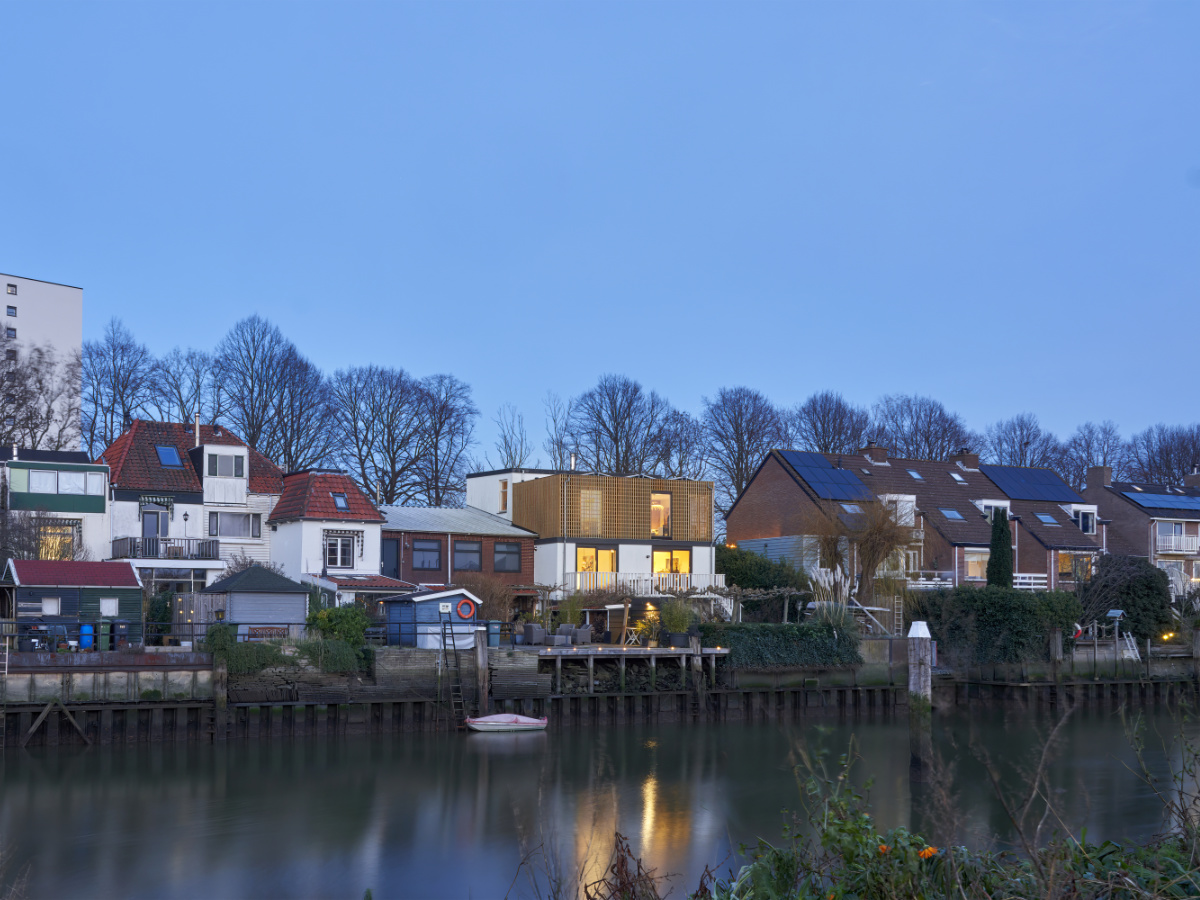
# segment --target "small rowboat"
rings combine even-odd
[[[465,724],[469,729],[479,732],[517,732],[542,731],[546,729],[548,720],[544,717],[540,718],[534,718],[512,714],[497,714],[475,718],[466,717]]]

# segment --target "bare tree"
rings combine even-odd
[[[85,451],[94,459],[121,434],[127,421],[143,415],[154,389],[153,358],[145,345],[138,343],[118,318],[109,320],[101,340],[84,342],[82,358],[82,436]]]
[[[1127,452],[1125,443],[1116,424],[1110,420],[1099,424],[1088,422],[1079,426],[1064,447],[1063,476],[1077,491],[1085,486],[1087,470],[1094,466],[1107,466],[1112,468],[1114,478],[1119,481],[1127,480],[1126,461]]]
[[[465,493],[465,477],[470,465],[470,449],[474,442],[475,419],[480,415],[472,400],[470,386],[451,375],[439,374],[422,379],[424,394],[422,417],[421,452],[417,467],[420,500],[430,506],[461,506]]]
[[[875,584],[879,569],[891,554],[908,546],[913,534],[912,527],[901,524],[905,516],[897,506],[874,501],[861,501],[849,507],[843,504],[825,503],[808,514],[803,526],[803,533],[816,539],[820,554],[821,569],[848,571],[848,563],[853,560],[858,582],[856,600],[863,606],[871,606],[874,599]]]
[[[276,462],[285,472],[301,470],[326,463],[334,450],[334,433],[330,426],[330,388],[322,372],[293,347],[289,347],[286,353],[274,407],[274,414],[262,438],[264,446],[256,448]]]
[[[83,543],[78,525],[68,520],[51,515],[43,510],[13,510],[4,507],[0,512],[0,560],[15,559],[40,560],[68,560],[85,561],[90,559],[91,555]],[[0,477],[0,488],[4,488],[7,496],[6,486]]]
[[[720,388],[713,400],[705,398],[702,419],[707,445],[710,470],[715,480],[715,503],[722,516],[726,514],[750,480],[762,460],[773,447],[785,443],[780,415],[764,394],[747,387]]]
[[[904,458],[942,460],[963,448],[977,449],[982,443],[979,437],[968,429],[959,415],[950,412],[936,399],[914,395],[886,395],[873,406],[871,428],[876,442],[888,448],[893,455]]]
[[[80,385],[82,362],[77,352],[66,359],[60,359],[51,346],[20,346],[14,341],[0,336],[3,360],[0,364],[4,413],[0,423],[0,445],[18,445],[34,449],[59,450],[77,450],[80,445],[81,430]]]
[[[258,315],[253,315],[236,323],[219,344],[215,353],[219,375],[227,400],[227,414],[233,427],[248,444],[266,454],[271,455],[263,440],[270,431],[294,348],[277,327]]]
[[[1188,426],[1158,424],[1134,435],[1127,446],[1127,465],[1129,477],[1135,481],[1168,484],[1179,484],[1200,465],[1200,423]]]
[[[864,408],[855,406],[846,401],[839,393],[827,390],[814,394],[786,415],[785,424],[789,446],[796,449],[827,453],[852,454],[865,445],[870,423],[870,413]]]
[[[387,505],[412,503],[419,492],[419,463],[422,441],[425,392],[419,382],[402,369],[367,366],[340,370],[331,379],[331,423],[338,436],[336,456],[340,464],[348,470],[367,494]]]
[[[534,450],[525,425],[523,414],[519,412],[514,404],[510,403],[501,406],[493,420],[498,430],[495,446],[498,458],[494,468],[507,469],[526,467]],[[485,459],[490,469],[494,466],[485,454]]]
[[[679,410],[672,410],[663,431],[659,466],[655,473],[667,478],[683,478],[697,480],[705,476],[707,469],[707,444],[704,427],[699,420],[687,413]]]
[[[286,576],[286,572],[281,564],[256,560],[241,552],[236,552],[225,560],[226,567],[220,578],[225,578],[239,573],[255,566],[263,568],[277,575]]]
[[[653,474],[660,466],[663,457],[665,432],[668,427],[672,410],[668,402],[653,391],[648,392],[636,381],[623,375],[602,375],[597,385],[573,400],[569,428],[572,448],[585,470],[596,474],[624,476]]]
[[[547,436],[543,443],[543,448],[548,455],[550,468],[560,471],[567,470],[570,465],[571,446],[570,425],[572,406],[571,401],[565,401],[553,392],[548,392],[543,402],[545,413]]]
[[[216,361],[212,354],[202,350],[190,349],[184,351],[177,347],[155,361],[153,367],[153,394],[148,406],[158,420],[172,422],[192,422],[197,413],[204,423],[218,422],[224,412],[220,381],[216,376]]]
[[[984,456],[987,461],[996,465],[1038,467],[1058,470],[1062,468],[1063,448],[1056,436],[1041,427],[1035,414],[1022,413],[987,427],[984,446]]]

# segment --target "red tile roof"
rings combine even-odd
[[[124,562],[43,561],[39,560],[10,560],[10,566],[16,575],[16,583],[25,586],[68,587],[141,588],[132,564]]]
[[[326,579],[335,583],[339,589],[358,591],[368,591],[377,592],[382,590],[401,592],[414,590],[417,585],[381,575],[372,575],[350,576],[327,575]]]
[[[383,522],[384,518],[353,480],[345,473],[321,471],[304,471],[286,475],[283,479],[283,492],[268,521],[275,522],[302,519],[333,521]],[[333,497],[333,493],[343,493],[346,497],[348,509],[338,510]]]
[[[178,423],[135,420],[130,427],[102,453],[100,458],[110,466],[112,485],[119,489],[165,492],[202,492],[202,481],[187,453],[196,445],[192,426]],[[282,472],[265,456],[252,448],[249,452],[249,474],[248,487],[251,493],[276,494],[281,492]],[[222,426],[202,425],[200,431],[201,444],[247,447],[244,441]],[[179,468],[162,467],[157,454],[157,446],[172,446],[178,451],[183,466]]]

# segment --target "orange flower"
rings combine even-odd
[[[937,848],[933,847],[928,847],[919,852],[918,856],[922,859],[928,859],[934,856],[939,852]]]
[[[880,854],[884,854],[889,853],[890,849],[889,845],[881,844],[878,848]]]

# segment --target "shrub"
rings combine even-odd
[[[780,587],[792,587],[802,591],[807,589],[809,583],[804,573],[787,562],[773,562],[758,554],[749,551],[718,545],[716,549],[716,573],[725,574],[727,584],[747,589],[762,589]]]
[[[1067,592],[1029,592],[992,586],[980,588],[961,586],[952,590],[932,592],[916,601],[911,616],[925,619],[935,640],[945,649],[962,651],[975,664],[1012,663],[1047,659],[1049,655],[1049,636],[1052,628],[1062,629],[1067,649],[1071,647],[1072,626],[1081,616],[1081,607],[1074,594]]]
[[[583,595],[576,592],[562,599],[556,609],[558,624],[568,624],[576,627],[582,623],[585,601]]]
[[[206,650],[212,653],[215,661],[224,661],[229,674],[255,674],[269,667],[288,664],[289,660],[281,651],[277,644],[264,642],[237,642],[236,625],[230,624],[210,625],[203,643]]]
[[[480,606],[477,618],[481,621],[493,620],[507,622],[511,620],[514,607],[514,597],[512,588],[497,577],[483,573],[462,573],[455,575],[455,582],[458,587],[469,591],[480,600]]]
[[[862,659],[858,651],[859,639],[856,629],[837,629],[830,624],[806,622],[798,625],[705,623],[700,625],[703,647],[729,647],[728,665],[734,669],[771,669],[791,667],[844,667],[862,664]]]
[[[687,632],[692,622],[692,612],[689,606],[679,599],[672,599],[663,604],[659,616],[663,630],[673,634],[681,634]]]
[[[321,635],[322,638],[342,641],[356,649],[364,645],[365,630],[370,626],[371,620],[361,608],[355,605],[348,605],[327,609],[320,609],[309,613],[306,622],[309,629]]]
[[[302,640],[298,645],[299,653],[324,672],[331,674],[346,674],[357,671],[360,667],[360,653],[344,641],[333,639]]]

